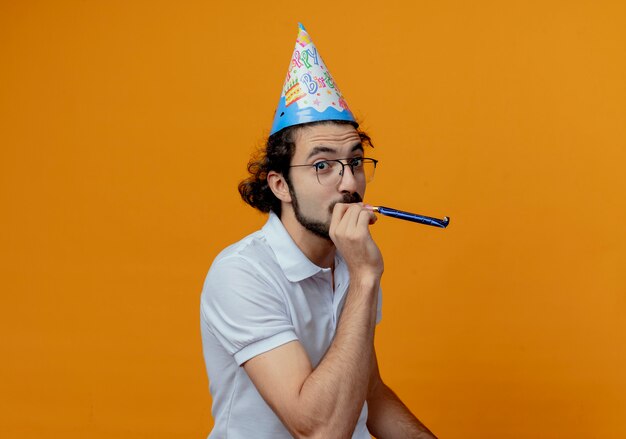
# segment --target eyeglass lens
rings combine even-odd
[[[341,180],[347,168],[350,169],[353,174],[355,179],[369,183],[373,179],[375,171],[375,162],[367,159],[360,159],[347,164],[345,164],[340,161],[333,161],[331,160],[318,163],[315,168],[316,170],[318,180],[321,185],[330,186],[338,184]]]

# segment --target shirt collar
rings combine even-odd
[[[331,270],[329,269],[324,269],[314,264],[299,248],[293,240],[276,214],[270,211],[268,220],[262,229],[268,243],[275,255],[278,263],[289,281],[294,282],[299,282],[316,274],[321,271]]]

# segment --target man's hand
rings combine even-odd
[[[380,278],[384,269],[383,259],[380,250],[372,238],[369,229],[369,225],[375,223],[377,218],[373,212],[365,208],[362,203],[337,203],[334,207],[329,230],[330,237],[346,262],[353,280],[360,279],[365,276],[371,276],[376,279]]]

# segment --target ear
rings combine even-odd
[[[290,195],[288,184],[282,174],[275,171],[270,171],[267,176],[268,185],[276,197],[283,202],[290,203],[291,201],[291,193]]]

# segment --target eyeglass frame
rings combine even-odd
[[[316,178],[320,185],[324,186],[320,181],[317,167],[319,163],[328,162],[338,162],[341,166],[341,171],[339,174],[341,178],[337,182],[337,184],[342,181],[345,170],[345,167],[348,166],[355,177],[354,168],[355,164],[347,163],[343,163],[343,160],[348,161],[353,161],[357,160],[368,161],[374,164],[374,171],[376,170],[377,164],[379,160],[368,157],[353,157],[351,158],[347,158],[327,160],[319,160],[318,162],[310,164],[291,165],[287,168],[298,167],[313,167],[316,172]],[[366,161],[362,164],[365,165]]]

